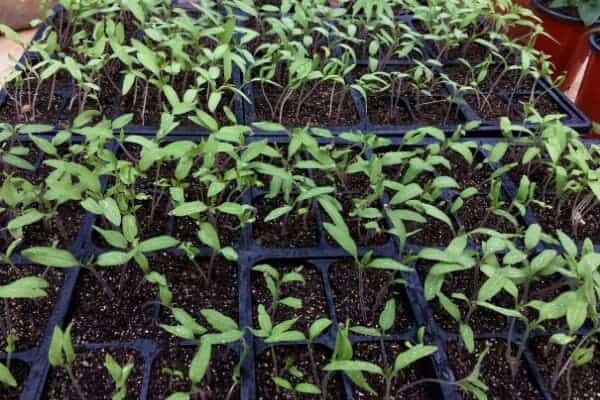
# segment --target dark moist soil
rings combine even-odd
[[[129,361],[134,361],[134,368],[127,382],[127,399],[138,398],[141,394],[144,366],[144,359],[136,351],[117,348],[109,348],[91,351],[76,349],[76,357],[73,368],[73,372],[81,387],[83,394],[88,395],[94,399],[110,400],[114,393],[114,382],[104,364],[106,355],[110,354],[121,366],[125,366]],[[73,386],[67,373],[64,369],[51,369],[46,388],[46,399],[51,400],[60,400],[71,399],[75,400],[79,398]]]
[[[450,104],[445,98],[429,97],[421,97],[417,104],[415,99],[410,99],[410,104],[414,111],[418,123],[424,125],[441,125],[446,126],[455,125],[464,122],[464,118],[461,112],[457,109],[456,105]]]
[[[489,228],[501,233],[515,233],[515,228],[509,220],[493,213],[489,212],[490,202],[487,196],[477,195],[466,200],[463,206],[459,211],[458,215],[466,231],[469,232],[478,228]],[[488,237],[473,234],[472,238],[476,243],[480,243]]]
[[[404,100],[400,100],[397,106],[392,109],[391,98],[383,95],[370,95],[367,99],[367,116],[370,123],[378,125],[407,125],[415,123]]]
[[[600,392],[598,388],[600,376],[597,374],[600,367],[600,358],[597,343],[594,352],[593,360],[589,363],[572,369],[570,378],[571,382],[571,395],[569,398],[569,389],[567,373],[564,373],[554,389],[551,389],[551,383],[556,361],[558,359],[560,351],[560,346],[549,343],[549,337],[539,337],[532,340],[530,347],[539,368],[547,386],[551,391],[553,398],[560,399],[575,399],[588,400],[597,399]],[[579,335],[578,341],[567,346],[566,358],[571,355],[577,343],[582,339]],[[592,345],[594,341],[587,341],[588,345]]]
[[[405,225],[407,233],[416,232],[416,233],[408,237],[407,242],[417,245],[424,246],[445,246],[449,244],[455,235],[447,224],[435,218],[428,217],[426,223],[420,223],[409,221],[405,222]]]
[[[348,90],[344,95],[339,84],[334,89],[332,84],[322,82],[302,105],[297,116],[296,112],[299,102],[304,98],[305,94],[301,96],[300,91],[292,95],[286,103],[282,117],[280,122],[287,127],[303,127],[308,125],[329,126],[344,126],[355,125],[359,123],[359,117],[353,100]],[[274,108],[277,100],[281,95],[281,89],[273,87],[265,87],[265,93],[269,101],[265,98],[259,85],[254,86],[256,121],[279,121],[279,111],[275,109],[275,116],[270,112],[269,100]],[[333,99],[332,115],[329,115],[330,97],[333,90],[337,90]]]
[[[163,349],[153,364],[150,381],[150,400],[162,400],[176,392],[188,392],[192,389],[188,376],[189,366],[197,351],[197,347],[187,347],[171,346]],[[202,382],[199,388],[204,392],[206,400],[224,400],[233,384],[232,376],[239,359],[237,355],[223,346],[213,346],[212,348],[210,368]],[[239,399],[239,387],[233,391],[232,399]],[[170,374],[168,370],[178,371],[183,375],[180,377]]]
[[[216,222],[214,227],[217,231],[220,242],[222,246],[231,246],[240,241],[241,234],[239,227],[240,223],[238,217],[228,214],[217,212],[215,216]],[[173,234],[179,241],[189,241],[198,247],[206,246],[198,240],[198,224],[192,217],[174,217],[174,230]],[[185,191],[185,197],[186,201],[202,201],[206,203],[206,194],[207,190],[204,185],[197,183],[192,183]]]
[[[536,183],[536,199],[545,203],[548,207],[543,207],[536,204],[531,204],[530,208],[534,213],[537,220],[543,228],[545,232],[555,232],[558,228],[574,239],[580,241],[589,237],[595,242],[600,241],[600,205],[596,205],[584,216],[583,221],[578,224],[577,234],[574,232],[571,220],[571,213],[574,206],[575,196],[568,196],[561,207],[559,219],[556,218],[557,210],[553,207],[556,202],[556,198],[554,194],[554,185],[553,180],[549,183],[545,194],[544,189],[546,184],[548,173],[543,165],[539,164],[528,165],[523,165],[519,164],[512,170],[507,173],[517,189],[522,176],[527,175],[530,180]],[[503,159],[503,163],[510,163],[519,162],[527,148],[518,146],[520,147],[511,147]]]
[[[39,152],[36,146],[30,142],[24,142],[16,141],[11,147],[7,141],[6,141],[0,144],[0,147],[3,152],[8,150],[13,147],[24,147],[30,150],[28,152],[25,156],[20,156],[20,158],[26,160],[36,168],[42,156],[41,152]],[[0,162],[0,185],[4,183],[5,179],[5,174],[21,178],[33,183],[37,177],[36,171],[30,171],[17,168]]]
[[[584,217],[579,219],[576,233],[571,220],[571,216],[574,205],[575,197],[571,194],[561,207],[560,214],[557,221],[556,217],[558,210],[552,207],[547,208],[532,203],[531,207],[538,221],[544,230],[544,232],[555,232],[558,228],[575,240],[581,241],[588,237],[594,242],[600,242],[600,205],[594,206]],[[539,186],[536,189],[536,199],[543,201],[546,205],[553,206],[557,202],[554,193],[550,193],[553,189],[551,184],[546,195],[543,195],[543,188]]]
[[[523,146],[510,146],[501,161],[501,165],[506,165],[516,163],[514,167],[506,173],[511,180],[514,184],[516,189],[517,189],[522,176],[527,174],[531,181],[535,176],[528,171],[529,164],[523,165],[521,161],[523,156],[529,147]],[[535,172],[532,166],[531,173]]]
[[[306,347],[294,346],[279,346],[274,348],[275,350],[280,377],[288,380],[294,385],[303,382],[315,384],[320,387],[320,382],[316,382],[313,376],[309,352]],[[268,349],[256,357],[256,376],[257,400],[294,400],[298,398],[291,393],[275,385],[272,379],[273,375],[273,366],[271,349]],[[321,381],[325,378],[322,369],[329,361],[331,356],[329,351],[320,347],[314,347],[314,355],[317,368],[318,380]],[[344,393],[342,383],[338,374],[333,374],[328,381],[327,399],[342,399]],[[299,369],[303,376],[300,380],[284,370],[286,363],[292,364]]]
[[[299,311],[282,304],[278,305],[273,324],[279,323],[299,316],[298,321],[294,324],[294,328],[303,332],[307,332],[311,324],[318,319],[328,317],[325,293],[323,286],[322,277],[318,269],[308,265],[300,264],[291,265],[283,263],[277,264],[270,264],[280,272],[282,276],[287,273],[296,271],[301,274],[305,279],[305,283],[297,282],[283,284],[280,290],[280,299],[288,297],[294,297],[302,300],[302,307]],[[266,285],[264,275],[259,272],[253,272],[252,287],[253,302],[254,302],[253,326],[258,326],[257,309],[259,304],[263,304],[269,313],[272,309],[272,300],[271,295]]]
[[[475,333],[494,333],[506,330],[506,318],[500,314],[486,309],[482,307],[477,307],[471,316],[469,321],[469,325]],[[451,297],[452,293],[464,293],[469,299],[473,291],[473,270],[467,270],[445,275],[442,291],[447,297]],[[436,298],[428,303],[435,322],[443,329],[449,332],[458,332],[458,324],[446,311]],[[424,284],[427,275],[432,265],[424,262],[417,263],[417,268],[422,284]],[[501,293],[492,298],[492,303],[499,305],[510,305],[508,294]],[[464,319],[469,311],[463,301],[454,300],[459,309]],[[483,284],[484,280],[482,279],[476,290]]]
[[[221,257],[215,258],[212,281],[208,287],[206,282],[193,263],[184,257],[171,254],[161,254],[151,260],[151,265],[164,275],[173,294],[173,306],[183,308],[200,322],[202,317],[200,313],[201,309],[215,309],[238,321],[238,269],[236,264],[228,262]],[[169,309],[161,309],[161,323],[174,323]],[[198,258],[196,261],[206,274],[209,258]]]
[[[508,101],[505,97],[497,95],[493,95],[487,98],[479,97],[472,95],[465,95],[464,98],[468,104],[482,120],[487,121],[495,120],[508,115],[512,121],[523,121],[522,108],[519,102],[515,100],[511,103],[510,111]]]
[[[12,299],[6,300],[10,309],[8,316],[13,332],[16,336],[16,351],[22,351],[33,348],[37,345],[44,333],[50,317],[57,300],[63,281],[63,274],[59,271],[55,269],[49,269],[45,277],[50,286],[46,290],[47,296],[35,299]],[[18,279],[31,276],[41,276],[44,272],[44,268],[33,265],[18,265],[13,269],[7,265],[3,265],[0,269],[0,285],[5,285]],[[6,336],[5,332],[0,332],[0,343],[4,343]],[[3,321],[7,314],[3,311],[1,317]],[[1,310],[5,310],[3,306]]]
[[[318,226],[312,210],[308,216],[300,215],[294,210],[288,214],[277,219],[268,222],[264,222],[264,218],[273,210],[284,205],[283,199],[279,196],[272,199],[262,196],[254,201],[253,205],[257,210],[256,222],[252,226],[253,237],[257,245],[270,248],[299,248],[314,247],[318,245],[319,241]]]
[[[490,399],[542,399],[541,393],[527,372],[526,361],[523,359],[516,378],[512,379],[509,365],[505,358],[506,346],[506,341],[502,339],[488,339],[484,340],[476,340],[475,345],[475,351],[472,355],[459,342],[452,340],[446,341],[446,348],[450,365],[454,372],[457,379],[462,379],[471,373],[478,359],[478,355],[485,350],[486,346],[491,347],[481,366],[481,378],[489,388],[488,395]],[[463,398],[474,398],[463,393]],[[513,345],[513,350],[517,349]]]
[[[390,335],[401,333],[413,325],[413,318],[403,290],[399,284],[393,284],[386,286],[394,277],[393,272],[369,269],[365,271],[364,287],[366,312],[366,319],[362,318],[358,290],[359,285],[357,269],[350,260],[344,260],[333,265],[330,272],[330,278],[337,320],[341,322],[350,320],[351,326],[361,326],[374,327],[378,326],[379,316],[388,300],[392,298],[396,299],[396,317],[395,324],[389,332]]]
[[[483,91],[483,95],[487,96],[492,88],[494,89],[493,93],[500,91],[514,91],[519,80],[519,72],[513,71],[503,72],[504,66],[500,64],[490,66],[486,78],[478,84],[478,88]],[[443,71],[452,81],[462,85],[469,85],[474,78],[464,66],[459,64],[453,65],[446,65]],[[534,79],[530,76],[521,79],[517,91],[522,92],[529,92],[532,88],[534,84]],[[475,76],[479,70],[475,70]]]
[[[54,218],[45,223],[43,221],[30,225],[23,229],[23,233],[24,241],[19,246],[23,248],[37,246],[51,246],[54,242],[58,242],[59,247],[65,248],[74,244],[85,216],[85,210],[80,207],[78,203],[74,202],[68,202],[58,207],[58,212],[60,219]],[[59,219],[61,221],[63,233],[58,230]]]
[[[559,274],[555,274],[548,277],[540,277],[535,281],[530,283],[529,294],[528,298],[546,302],[550,302],[555,299],[561,294],[572,289],[565,277]],[[565,318],[553,319],[544,321],[542,324],[547,332],[553,332],[561,330],[567,331],[568,329]],[[537,311],[532,308],[526,307],[523,314],[530,320],[535,320],[538,316]]]
[[[414,363],[402,370],[394,381],[392,387],[390,400],[400,400],[409,399],[413,400],[422,399],[438,399],[443,397],[437,384],[425,383],[399,393],[398,392],[403,386],[425,378],[436,378],[429,363],[425,358]],[[378,342],[365,342],[355,345],[353,359],[367,361],[374,363],[381,366],[385,365],[383,356],[381,346]],[[364,373],[365,377],[370,385],[377,393],[375,396],[364,393],[354,386],[354,398],[364,400],[377,400],[382,399],[385,393],[385,380],[379,375],[370,374]],[[385,348],[388,366],[391,366],[398,355],[407,349],[404,344],[395,342],[386,342],[384,346]]]
[[[1,396],[2,400],[19,400],[22,391],[29,372],[29,367],[24,363],[13,359],[11,362],[10,371],[13,376],[17,382],[17,386],[13,388],[5,385],[1,386],[2,391]],[[6,365],[6,360],[2,359],[0,362]]]
[[[489,193],[489,177],[494,173],[488,165],[479,163],[480,161],[479,157],[475,157],[472,165],[469,164],[462,155],[452,151],[447,151],[442,155],[450,162],[451,166],[450,171],[444,171],[456,180],[459,185],[461,190],[470,187],[475,187],[481,193]]]
[[[52,104],[50,104],[52,89],[52,78],[41,83],[38,92],[38,96],[35,102],[35,119],[32,110],[33,105],[28,102],[31,96],[32,103],[38,81],[33,79],[31,82],[31,90],[27,89],[27,85],[25,83],[21,101],[21,110],[18,110],[17,104],[8,96],[7,101],[0,108],[0,121],[12,124],[38,122],[54,123],[58,122],[58,118],[61,114],[66,102],[66,98],[61,95],[71,81],[67,72],[57,73],[54,95],[52,95]],[[12,96],[17,96],[16,88],[13,83],[8,83],[6,90]]]
[[[390,236],[383,232],[376,233],[376,232],[367,230],[364,225],[370,221],[366,220],[362,220],[357,217],[351,217],[350,214],[354,209],[353,199],[357,194],[343,193],[336,198],[342,203],[343,209],[342,214],[349,229],[351,236],[359,246],[378,246],[386,244],[389,240]],[[328,233],[326,233],[327,242],[332,246],[340,246]],[[384,214],[377,201],[369,206],[379,209],[383,215]],[[323,212],[322,217],[326,222],[331,222],[327,213]],[[381,230],[386,228],[384,218],[379,222]]]
[[[110,299],[96,278],[88,271],[82,270],[77,286],[72,307],[73,333],[74,340],[79,343],[93,343],[113,341],[123,341],[156,337],[158,329],[155,319],[155,310],[157,306],[152,302],[158,300],[157,288],[144,280],[144,276],[139,267],[133,264],[125,267],[119,266],[97,271],[105,280],[114,293],[115,299]]]
[[[478,44],[471,43],[470,45],[463,44],[462,46],[451,49],[443,54],[442,60],[454,61],[459,58],[463,58],[473,63],[479,63],[483,61],[487,58],[491,51],[486,47]]]

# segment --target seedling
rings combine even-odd
[[[73,368],[76,358],[76,354],[73,347],[71,335],[72,325],[70,323],[64,332],[60,327],[55,326],[50,346],[48,352],[48,359],[51,366],[55,368],[62,368],[67,372],[72,386],[80,400],[84,400],[87,398],[82,389],[79,381],[75,375]]]
[[[282,298],[281,293],[283,286],[287,284],[300,283],[304,284],[305,282],[304,278],[301,274],[302,267],[297,268],[295,271],[283,274],[281,274],[278,270],[267,264],[261,264],[253,267],[253,271],[261,272],[264,277],[266,286],[271,296],[271,304],[268,309],[271,320],[275,320],[278,308],[281,305],[289,307],[296,310],[300,310],[302,307],[302,301],[301,299],[289,296]]]
[[[110,354],[106,354],[105,361],[105,366],[109,372],[114,382],[115,386],[115,391],[112,396],[112,400],[124,400],[127,395],[127,382],[132,371],[134,367],[134,361],[130,358],[125,366],[121,366]]]

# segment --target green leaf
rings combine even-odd
[[[358,252],[356,244],[350,235],[350,234],[346,225],[340,226],[325,222],[323,225],[326,230],[333,239],[347,252],[356,260],[358,259]]]
[[[179,241],[173,237],[164,235],[165,236],[160,236],[148,239],[140,243],[140,250],[143,252],[153,252],[170,248],[177,246],[179,243]]]
[[[398,261],[391,258],[377,258],[372,260],[368,263],[368,267],[375,269],[395,271],[406,272],[414,272],[413,269],[403,264]]]
[[[216,310],[212,309],[202,309],[201,313],[208,323],[215,329],[221,332],[225,332],[233,330],[238,330],[238,326],[236,322],[231,318],[223,314]]]
[[[277,219],[293,210],[292,206],[287,205],[285,206],[279,207],[273,210],[264,218],[264,222],[268,222]]]
[[[542,231],[540,225],[534,224],[529,226],[525,233],[525,239],[524,237],[525,244],[527,249],[533,249],[539,242],[541,238]]]
[[[62,268],[78,267],[79,263],[71,253],[67,251],[50,247],[33,247],[23,251],[22,255],[28,259],[33,263],[49,267]]]
[[[322,318],[317,320],[312,323],[309,329],[309,340],[313,340],[319,336],[327,329],[331,326],[332,322],[332,321],[326,318]]]
[[[208,208],[203,202],[199,201],[193,201],[191,202],[187,202],[180,205],[173,209],[169,214],[179,217],[188,216],[197,214],[205,212]]]
[[[205,375],[208,369],[210,363],[211,355],[212,345],[206,341],[202,341],[197,352],[194,357],[190,365],[189,370],[189,377],[192,384],[196,385],[201,382]]]
[[[36,168],[30,163],[28,161],[9,153],[4,153],[1,158],[4,163],[8,164],[21,169],[32,171]]]
[[[17,382],[13,376],[8,368],[2,363],[0,363],[0,383],[7,385],[11,387],[17,387]]]
[[[396,374],[403,369],[412,364],[418,360],[429,356],[437,351],[437,347],[429,345],[418,344],[403,352],[398,355],[395,361],[393,370],[394,374]]]
[[[377,365],[370,362],[365,361],[353,360],[343,360],[339,361],[333,361],[326,365],[323,369],[325,371],[337,371],[350,372],[354,371],[367,372],[373,374],[384,375],[383,370]]]
[[[291,383],[287,380],[283,378],[279,377],[272,377],[273,382],[278,386],[284,389],[289,391],[293,391],[294,389]]]
[[[221,247],[218,235],[215,229],[212,224],[206,222],[200,224],[200,229],[198,233],[198,236],[202,243],[216,251],[220,250]]]
[[[35,223],[39,221],[44,218],[44,214],[40,213],[37,209],[31,209],[22,215],[11,220],[7,225],[8,231],[13,231]]]
[[[61,329],[55,325],[48,353],[48,359],[50,364],[54,367],[62,367],[65,363],[62,349],[63,339],[63,333]]]
[[[176,393],[172,394],[165,400],[190,400],[190,395],[189,393],[178,392]]]
[[[460,324],[459,327],[459,331],[463,340],[464,343],[469,353],[473,353],[473,352],[475,348],[474,335],[473,331],[470,326],[469,326],[465,324]]]
[[[209,97],[208,106],[209,111],[213,113],[214,113],[220,102],[222,97],[222,92],[212,92]]]
[[[121,223],[121,215],[120,210],[115,200],[111,198],[107,198],[101,200],[98,204],[102,207],[104,216],[115,226],[119,226]]]
[[[297,385],[296,385],[294,389],[295,391],[300,393],[316,395],[321,394],[321,391],[318,386],[315,385],[310,383],[301,383]]]
[[[581,328],[585,322],[587,317],[587,313],[588,307],[586,302],[580,299],[577,299],[571,303],[567,307],[567,312],[566,316],[567,318],[567,322],[570,332],[574,332]]]
[[[30,277],[25,277],[14,281],[4,286],[0,285],[0,298],[8,299],[27,298],[31,299],[34,298],[45,297],[47,293],[46,293],[45,289],[47,289],[49,285],[47,281],[42,278],[41,277]]]
[[[126,264],[132,258],[132,254],[119,251],[110,251],[101,254],[98,258],[97,265],[105,267],[108,266],[117,266]]]
[[[282,304],[293,309],[294,309],[298,310],[302,308],[303,304],[301,299],[293,297],[287,297],[279,301]]]
[[[72,329],[72,324],[69,324],[66,330],[64,331],[62,339],[62,345],[63,351],[65,355],[65,360],[68,365],[72,365],[75,359],[75,354],[72,343],[72,337],[71,333]]]
[[[95,226],[94,225],[93,229],[100,233],[101,236],[113,247],[121,249],[127,249],[128,245],[127,239],[118,231],[114,231],[104,230]]]
[[[384,309],[380,315],[379,320],[379,324],[381,328],[384,332],[390,330],[393,326],[395,321],[396,313],[396,303],[394,299],[391,299],[386,302]]]

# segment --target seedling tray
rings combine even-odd
[[[312,126],[316,128],[326,128],[335,133],[347,131],[362,131],[390,137],[401,136],[410,130],[429,125],[418,122],[410,97],[402,97],[401,102],[410,119],[403,125],[378,125],[371,122],[366,112],[364,100],[355,90],[350,90],[350,96],[358,119],[356,123],[346,126]],[[591,121],[558,89],[543,79],[537,82],[536,95],[542,94],[565,116],[563,123],[581,133],[588,133],[591,127]],[[244,93],[249,101],[244,100],[237,94],[233,96],[231,108],[235,115],[237,122],[249,125],[257,121],[254,100],[257,92],[256,85],[251,82],[243,82],[251,77],[242,77],[242,73],[235,64],[231,77],[236,88]],[[434,124],[448,134],[454,132],[459,125],[472,121],[480,121],[479,127],[469,132],[470,137],[497,137],[502,135],[498,120],[488,120],[477,114],[467,100],[457,107],[456,113],[459,123]],[[56,118],[64,115],[74,92],[74,83],[70,82],[61,87],[57,87],[56,93],[58,109],[53,113]],[[207,133],[204,128],[194,125],[185,119],[182,124],[170,134],[175,135],[186,135]],[[153,135],[160,127],[149,124],[143,125],[131,124],[125,127],[125,133]],[[33,40],[36,41],[41,39],[45,30],[62,11],[62,7],[58,6],[54,8],[55,14],[50,17],[39,27]],[[115,119],[123,113],[121,105],[123,97],[119,92],[114,98],[108,118]],[[28,50],[19,60],[22,65],[27,59],[34,63],[40,58]],[[6,106],[8,99],[6,91],[0,90],[0,110]],[[284,132],[269,132],[253,129],[256,134],[269,136],[286,134]],[[404,65],[410,65],[413,61],[388,62],[390,68]],[[60,124],[55,121],[36,121],[40,123],[49,122],[56,125],[56,130],[60,130],[62,124],[68,124],[68,120]],[[396,17],[408,22],[412,27],[412,18],[409,14]],[[510,95],[500,90],[496,94],[506,102]],[[238,26],[243,26],[245,17],[241,12],[238,16]],[[425,53],[431,55],[431,51],[424,43],[423,48]],[[348,84],[352,82],[352,73],[345,78]],[[452,88],[446,88],[446,96],[453,92]],[[534,128],[534,124],[526,122],[525,127]],[[366,65],[366,61],[357,60],[358,65]],[[516,93],[516,97],[528,95],[528,93]],[[177,1],[174,6],[180,6]],[[122,87],[121,81],[118,87]]]
[[[345,259],[347,255],[343,250],[328,243],[323,232],[321,216],[317,213],[316,218],[319,225],[319,246],[314,248],[282,249],[266,248],[256,244],[252,234],[252,224],[244,228],[239,241],[235,245],[240,257],[235,267],[238,272],[238,321],[241,328],[254,326],[256,303],[252,293],[253,276],[252,267],[263,262],[301,263],[317,271],[321,279],[326,305],[327,316],[333,321],[331,328],[317,340],[316,344],[326,351],[332,351],[338,324],[343,322],[336,316],[336,303],[331,281],[331,270],[336,262]],[[422,283],[418,273],[399,273],[400,277],[408,283],[403,287],[397,301],[402,304],[411,321],[408,327],[396,334],[386,337],[385,342],[398,343],[415,339],[417,327],[426,327],[426,342],[438,345],[439,351],[425,361],[425,365],[432,375],[439,379],[451,381],[456,377],[445,349],[448,340],[456,340],[456,333],[443,330],[433,318],[430,304],[425,300]],[[78,285],[81,279],[81,269],[65,269],[63,283],[41,339],[31,348],[21,349],[11,357],[13,361],[22,363],[27,366],[28,372],[20,398],[24,400],[43,399],[46,394],[50,368],[47,358],[52,332],[55,325],[64,326],[72,314]],[[146,337],[133,340],[79,343],[80,351],[95,351],[103,349],[125,349],[136,352],[143,361],[143,374],[140,399],[149,399],[151,383],[152,369],[165,345]],[[251,348],[241,367],[240,399],[248,400],[257,399],[257,360],[270,346],[248,334],[244,337]],[[77,238],[70,250],[79,260],[84,261],[105,251],[93,239],[91,226],[96,222],[96,216],[87,213]],[[523,364],[527,376],[544,399],[552,399],[543,376],[535,362],[532,350],[528,346],[524,354]],[[360,248],[360,254],[372,248],[377,256],[396,258],[405,253],[417,254],[422,247],[409,243],[402,249],[396,239],[391,239],[383,246]],[[456,387],[449,385],[433,385],[433,398],[459,399],[460,395]],[[477,334],[476,341],[506,340],[506,330],[495,332]],[[345,376],[340,376],[342,398],[351,400],[353,393],[352,385]],[[504,195],[507,200],[513,196],[514,184],[504,176]],[[373,342],[374,338],[353,336],[352,341],[357,345]],[[251,203],[258,194],[249,190],[242,199],[246,203]],[[494,143],[499,140],[486,138],[473,138],[480,146],[486,143]],[[228,349],[241,358],[241,346],[235,343]],[[172,219],[165,224],[165,234],[172,234],[174,224]],[[27,260],[17,254],[12,259],[18,265],[28,264]],[[168,140],[200,140],[199,136],[186,137],[169,137]],[[300,342],[277,344],[277,348],[300,345]],[[524,226],[535,223],[534,217],[526,216]],[[157,304],[151,313],[160,319],[160,310]],[[205,247],[199,256],[206,257],[212,253]],[[553,332],[534,332],[531,339]],[[44,157],[38,156],[35,166],[40,167]],[[181,256],[179,251],[174,250],[169,252],[172,257]],[[453,216],[455,222],[459,228],[461,224],[459,216]],[[189,347],[195,344],[180,342],[178,346]],[[276,142],[285,142],[284,138],[271,138]],[[117,151],[117,147],[112,144],[108,147],[113,151]],[[513,338],[517,343],[520,337],[518,332]],[[249,137],[249,141],[262,139],[259,137]],[[449,199],[454,195],[449,192],[444,195]],[[4,360],[7,356],[0,352],[0,359]],[[477,248],[476,244],[470,242],[469,247]],[[159,254],[149,254],[151,260]]]

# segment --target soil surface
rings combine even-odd
[[[355,125],[359,123],[359,117],[353,100],[347,88],[344,95],[339,84],[335,88],[326,82],[321,84],[305,99],[306,93],[295,92],[285,104],[283,114],[280,122],[287,127],[303,127],[308,125],[329,126],[344,126]],[[273,87],[265,87],[265,95],[263,95],[260,85],[254,85],[256,116],[256,121],[279,121],[279,111],[271,112],[271,107],[275,107],[277,100],[282,94],[281,89]],[[332,97],[334,101],[330,104]]]
[[[320,347],[314,347],[314,353],[315,363],[317,367],[317,377],[313,377],[312,366],[308,350],[304,347],[294,346],[278,346],[264,351],[256,357],[256,376],[257,400],[294,400],[298,398],[295,395],[275,385],[272,379],[273,375],[273,368],[272,349],[274,349],[277,362],[277,368],[279,377],[289,380],[294,385],[302,382],[306,382],[321,386],[324,376],[321,370],[329,361],[331,356],[330,352]],[[327,399],[335,400],[343,398],[343,389],[339,375],[333,374],[328,382],[327,389]],[[291,366],[295,366],[302,374],[302,378],[298,378],[291,375],[286,369],[286,365]]]
[[[134,368],[127,382],[127,394],[126,398],[131,399],[136,398],[140,395],[143,377],[144,361],[140,354],[132,350],[116,348],[108,348],[99,350],[89,351],[75,349],[76,357],[73,368],[73,372],[81,387],[83,394],[99,400],[110,400],[114,393],[114,384],[110,375],[104,364],[106,355],[110,354],[122,367],[130,361],[134,361]],[[52,400],[79,399],[78,395],[72,384],[67,372],[63,369],[51,369],[46,388],[46,399]]]
[[[6,317],[10,323],[11,330],[15,338],[16,351],[23,351],[35,347],[38,343],[46,330],[48,322],[58,298],[59,293],[63,283],[63,273],[57,269],[50,269],[44,274],[49,286],[46,290],[47,296],[35,299],[8,299],[2,302],[6,304],[2,308],[0,324],[4,325]],[[7,265],[1,265],[0,270],[0,285],[5,285],[18,279],[33,276],[41,277],[44,273],[44,268],[34,265],[17,265],[14,269]],[[6,333],[2,328],[0,332],[0,343],[5,343]]]
[[[438,386],[429,382],[418,385],[402,392],[398,392],[404,386],[422,379],[429,378],[436,378],[427,359],[423,359],[414,363],[402,370],[394,381],[392,387],[390,400],[401,400],[408,399],[415,400],[438,399],[442,397]],[[382,366],[386,365],[383,354],[380,344],[376,342],[370,343],[360,343],[355,345],[353,359],[368,361],[376,364]],[[354,398],[368,400],[377,400],[382,399],[385,392],[385,380],[379,375],[365,374],[366,378],[371,387],[377,392],[377,395],[370,395],[361,391],[354,386]],[[400,353],[406,350],[405,344],[392,342],[387,342],[384,344],[388,365],[391,366],[393,362]]]
[[[398,104],[393,107],[391,98],[383,95],[370,95],[367,99],[367,113],[368,119],[371,124],[382,125],[405,125],[414,124],[415,122],[404,99],[401,99]]]
[[[227,262],[224,258],[220,257],[215,258],[212,279],[208,287],[205,279],[197,268],[201,268],[202,272],[207,275],[209,258],[196,258],[197,266],[186,258],[167,253],[159,255],[151,260],[151,264],[166,278],[173,295],[173,306],[183,308],[199,322],[203,320],[199,311],[203,309],[215,309],[238,321],[238,269],[236,264]],[[175,323],[168,310],[163,308],[161,312],[161,323]]]
[[[170,346],[162,350],[153,365],[150,382],[149,399],[154,400],[161,400],[178,391],[187,392],[191,391],[191,383],[188,377],[189,366],[197,351],[196,347],[188,347]],[[199,388],[203,391],[206,400],[220,400],[225,399],[234,382],[232,378],[235,367],[239,361],[239,357],[233,352],[222,346],[213,346],[212,350],[210,367]],[[239,388],[237,385],[233,390],[232,400],[239,398]]]
[[[490,399],[538,399],[542,398],[539,390],[534,382],[529,376],[524,359],[514,380],[511,375],[510,367],[504,356],[506,351],[506,342],[501,339],[489,339],[484,341],[479,339],[475,343],[475,352],[471,354],[467,352],[466,348],[453,340],[446,341],[446,348],[450,365],[457,379],[464,378],[471,373],[480,355],[488,345],[490,349],[481,366],[481,378],[489,388],[488,395]],[[474,398],[463,394],[464,398]]]
[[[506,318],[500,314],[481,307],[477,307],[469,319],[469,324],[475,333],[494,332],[504,331],[506,328]],[[454,293],[462,293],[471,298],[473,290],[473,270],[467,270],[445,275],[444,283],[442,287],[442,292],[449,297]],[[434,319],[437,324],[443,329],[449,332],[458,332],[458,323],[450,316],[436,299],[428,303]],[[423,262],[417,264],[417,270],[423,284],[431,265]],[[508,295],[501,293],[494,297],[492,302],[501,305],[508,301]],[[460,308],[461,316],[466,317],[468,310],[464,302],[455,299],[455,304]],[[483,283],[483,280],[476,286],[478,290]]]
[[[19,247],[26,248],[36,246],[52,246],[54,242],[57,242],[59,247],[64,248],[74,245],[85,217],[85,210],[76,202],[67,202],[58,207],[58,216],[50,219],[46,222],[40,221],[23,229],[23,234],[24,240]]]
[[[569,398],[573,399],[590,400],[598,398],[599,393],[598,388],[599,380],[598,371],[600,367],[600,363],[599,352],[596,345],[593,360],[589,363],[582,366],[573,368],[570,373],[570,391],[566,372],[562,375],[554,388],[551,388],[552,395],[558,399],[565,399]],[[548,337],[540,337],[533,340],[531,346],[532,352],[541,372],[547,386],[550,388],[556,361],[559,357],[560,353],[560,346],[548,343]],[[574,351],[575,343],[567,346],[566,358]],[[588,345],[593,345],[595,341],[588,341]]]
[[[156,336],[159,329],[156,325],[154,301],[158,300],[158,289],[146,281],[142,272],[138,266],[132,264],[125,267],[119,266],[97,271],[105,281],[114,294],[114,299],[109,298],[96,278],[88,271],[82,270],[72,305],[73,339],[80,343],[91,343],[134,340],[140,338],[152,338]]]
[[[253,206],[257,208],[257,215],[256,220],[252,227],[253,237],[255,241],[259,246],[273,248],[302,248],[318,246],[319,241],[318,226],[312,211],[305,215],[298,215],[296,208],[288,214],[271,221],[264,222],[264,218],[273,210],[286,204],[280,196],[271,199],[264,196],[258,198],[253,202]]]
[[[273,323],[274,325],[281,322],[298,317],[298,321],[294,324],[294,328],[303,332],[307,332],[311,324],[319,318],[328,318],[327,305],[321,275],[317,269],[311,266],[302,264],[291,265],[286,263],[272,264],[282,275],[291,272],[296,272],[301,274],[305,278],[305,283],[295,282],[283,284],[280,288],[280,300],[290,296],[302,300],[302,307],[299,311],[282,304],[278,305]],[[253,297],[254,311],[253,315],[254,319],[253,325],[258,327],[257,306],[260,304],[264,305],[268,312],[272,314],[272,298],[265,281],[263,274],[258,272],[253,272],[252,293]]]
[[[17,382],[17,386],[13,388],[4,385],[0,388],[2,388],[1,398],[4,400],[19,400],[22,391],[29,372],[29,367],[24,363],[13,359],[11,362],[10,371],[13,376]],[[1,360],[2,363],[6,365],[6,360]]]
[[[334,264],[330,271],[330,277],[337,320],[341,323],[349,319],[352,326],[362,325],[360,326],[377,327],[379,316],[387,301],[393,297],[396,301],[396,317],[395,324],[388,334],[399,334],[413,325],[413,318],[403,290],[400,285],[393,283],[394,276],[393,272],[379,270],[367,269],[364,274],[365,316],[362,315],[358,293],[359,283],[357,273],[357,268],[352,265],[351,261],[346,260]]]

